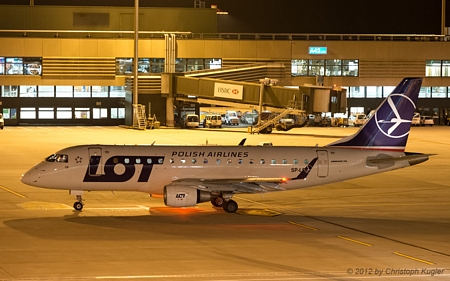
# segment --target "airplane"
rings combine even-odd
[[[422,78],[404,78],[388,97],[384,100],[371,117],[355,134],[322,147],[276,146],[244,146],[245,139],[238,146],[202,146],[144,145],[81,145],[65,148],[49,156],[25,173],[20,180],[24,183],[36,187],[66,190],[77,198],[73,206],[75,210],[81,211],[84,205],[82,196],[84,191],[137,191],[155,195],[163,196],[165,205],[172,207],[191,207],[203,202],[210,201],[213,206],[223,208],[226,212],[235,213],[238,209],[238,204],[232,199],[234,194],[249,193],[261,193],[292,190],[338,182],[407,167],[421,163],[429,159],[430,154],[404,152],[406,145],[422,81]]]

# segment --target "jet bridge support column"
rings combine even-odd
[[[265,89],[264,88],[266,84],[263,82],[261,82],[260,87],[259,105],[259,111],[258,124],[262,123],[261,122],[261,116],[263,104],[263,97]]]
[[[162,73],[161,78],[161,92],[162,96],[166,98],[166,126],[170,127],[174,127],[175,125],[174,114],[174,95],[176,92],[176,78],[177,74],[173,73]]]

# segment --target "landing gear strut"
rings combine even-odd
[[[73,206],[75,210],[80,211],[82,210],[84,204],[83,204],[81,195],[77,195],[77,200],[74,204]]]
[[[74,209],[78,211],[81,211],[83,209],[83,205],[84,206],[82,197],[83,191],[79,191],[71,190],[69,194],[76,195],[76,200],[77,200],[73,205]]]

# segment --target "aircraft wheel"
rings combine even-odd
[[[73,206],[75,210],[80,211],[83,209],[83,204],[80,202],[75,202]]]
[[[224,203],[224,199],[221,197],[220,196],[213,198],[211,201],[212,205],[216,207],[222,207]]]
[[[223,204],[223,208],[226,212],[230,213],[234,213],[236,212],[238,208],[238,203],[233,200],[228,200]]]

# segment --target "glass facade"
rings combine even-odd
[[[366,97],[371,98],[381,98],[383,95],[382,90],[383,92],[383,87],[377,86],[367,86],[366,89]]]
[[[426,76],[431,77],[440,77],[441,75],[441,61],[439,60],[427,60],[426,63]]]
[[[5,120],[11,121],[15,119],[31,124],[57,124],[58,122],[66,124],[80,124],[77,120],[81,120],[83,124],[99,124],[91,122],[95,120],[106,120],[106,122],[99,123],[105,125],[114,120],[114,124],[121,124],[125,118],[125,106],[117,107],[118,104],[123,104],[123,100],[126,95],[126,91],[124,86],[58,86],[36,85],[5,85],[0,87],[0,97],[3,98],[3,108],[0,104],[0,109],[3,114]],[[77,102],[80,98],[91,99],[95,98],[95,107],[86,107],[88,103],[84,100]],[[99,102],[97,98],[109,98],[104,102]],[[11,104],[24,104],[23,106],[11,107]],[[28,100],[33,100],[32,106],[30,102],[24,102]],[[54,106],[55,103],[62,106]]]
[[[175,72],[183,72],[196,71],[206,69],[216,69],[222,67],[222,59],[218,58],[209,58],[205,59],[201,58],[177,58],[175,61]],[[165,69],[164,70],[165,58],[140,58],[138,64],[138,69],[139,75],[150,75],[158,73],[163,73]],[[116,58],[116,75],[131,75],[133,71],[133,58]]]
[[[89,97],[87,98],[91,97],[91,87],[89,86],[74,86],[74,97],[76,98]]]
[[[329,60],[309,59],[296,59],[291,61],[291,75],[294,76],[354,76],[359,76],[359,60],[347,60],[335,59]]]
[[[17,109],[15,108],[3,108],[2,113],[3,111],[3,118],[6,119],[17,119]]]
[[[37,86],[31,86],[21,85],[19,88],[19,97],[37,97]]]
[[[349,87],[342,87],[347,89],[347,98],[384,98],[391,94],[395,88],[394,86],[351,86]],[[449,98],[450,87],[441,87],[421,87],[419,94],[419,98]]]
[[[450,77],[450,60],[426,60],[426,71],[425,75],[428,77]]]
[[[0,75],[42,75],[42,58],[34,57],[0,57]]]

